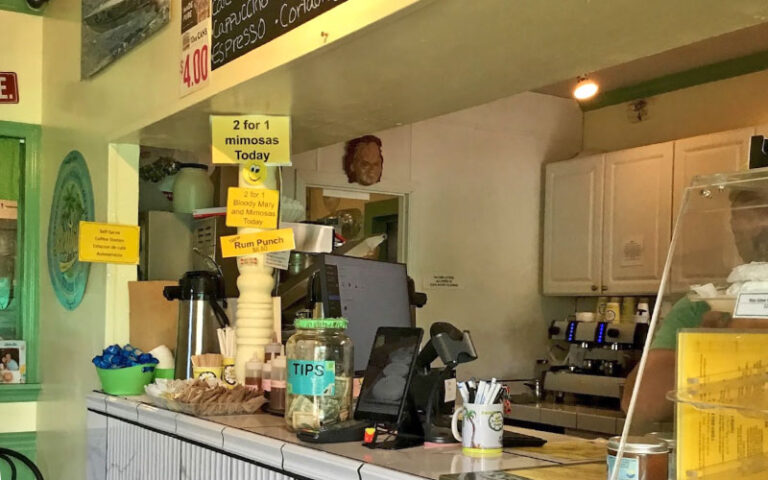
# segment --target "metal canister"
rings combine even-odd
[[[628,436],[626,442],[624,452],[620,465],[617,480],[668,480],[669,446],[664,440],[648,436]],[[607,479],[611,479],[613,471],[616,466],[616,459],[621,437],[617,436],[609,440],[607,446],[607,458],[608,474]]]

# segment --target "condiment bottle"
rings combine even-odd
[[[263,365],[262,376],[262,385],[264,397],[268,400],[270,400],[271,390],[271,378],[272,364],[270,360]]]
[[[622,301],[621,312],[621,318],[622,322],[626,323],[630,323],[632,322],[636,312],[636,302],[634,297],[623,297]]]
[[[286,360],[285,356],[281,356],[272,360],[272,366],[270,384],[271,391],[270,394],[268,411],[275,414],[284,415],[285,408],[286,380]]]
[[[245,387],[260,392],[262,391],[262,379],[263,363],[258,358],[254,358],[246,363],[245,370]]]
[[[596,322],[605,322],[605,313],[608,301],[608,297],[598,297],[596,308]]]
[[[639,302],[637,308],[637,313],[635,317],[635,323],[644,323],[646,324],[650,322],[650,313],[649,302],[648,298],[643,297],[639,299]]]
[[[604,321],[610,323],[619,323],[621,318],[620,309],[620,297],[611,297],[610,301],[607,303],[605,313]]]
[[[278,342],[273,342],[265,346],[265,363],[276,358],[280,356],[283,350],[282,344]]]

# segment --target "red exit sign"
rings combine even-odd
[[[16,72],[0,72],[0,104],[4,103],[7,104],[15,104],[19,102],[18,84]]]

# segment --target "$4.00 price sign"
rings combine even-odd
[[[208,83],[210,75],[210,41],[211,23],[209,3],[192,0],[182,0],[182,20],[181,24],[182,46],[180,61],[180,95],[184,96],[199,89]]]
[[[201,47],[195,48],[193,52],[187,51],[183,60],[182,58],[181,73],[183,86],[190,92],[195,90],[207,82],[209,76],[210,64],[210,55],[208,45],[202,45]]]

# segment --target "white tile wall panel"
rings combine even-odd
[[[115,418],[107,418],[107,441],[108,448],[107,455],[106,476],[107,480],[134,480],[140,478],[140,456],[139,447],[143,430],[139,427]]]
[[[135,422],[138,420],[138,415],[137,410],[138,404],[137,402],[117,397],[108,396],[106,399],[106,412],[110,415]]]
[[[281,449],[284,444],[284,442],[258,435],[245,431],[232,428],[225,428],[223,432],[224,442],[223,450],[257,462],[281,469],[283,460]]]
[[[232,459],[231,480],[292,480],[291,478],[283,474],[243,461]]]
[[[360,480],[423,480],[423,477],[419,477],[385,468],[369,464],[364,464],[360,470]]]
[[[181,450],[181,441],[175,438],[159,433],[144,429],[140,429],[141,433],[140,437],[139,454],[139,470],[141,479],[176,480],[180,480]]]
[[[89,411],[86,416],[87,430],[87,453],[86,480],[106,480],[107,451],[107,416]],[[102,408],[105,408],[102,398]]]
[[[223,444],[223,437],[222,432],[225,426],[216,423],[182,414],[178,414],[176,418],[176,433],[181,437],[213,447],[218,448],[222,448]]]
[[[358,470],[361,466],[362,462],[315,450],[290,444],[286,444],[283,448],[284,466],[285,470],[299,475],[318,480],[359,480]]]
[[[96,392],[92,392],[86,396],[86,408],[92,410],[102,412],[106,412],[106,400],[107,396],[103,394]]]
[[[182,442],[181,447],[181,459],[180,480],[229,480],[231,476],[232,459],[224,455],[186,442]]]
[[[175,434],[176,432],[176,419],[178,414],[174,412],[157,408],[146,404],[138,405],[138,422],[143,425],[165,432]]]

